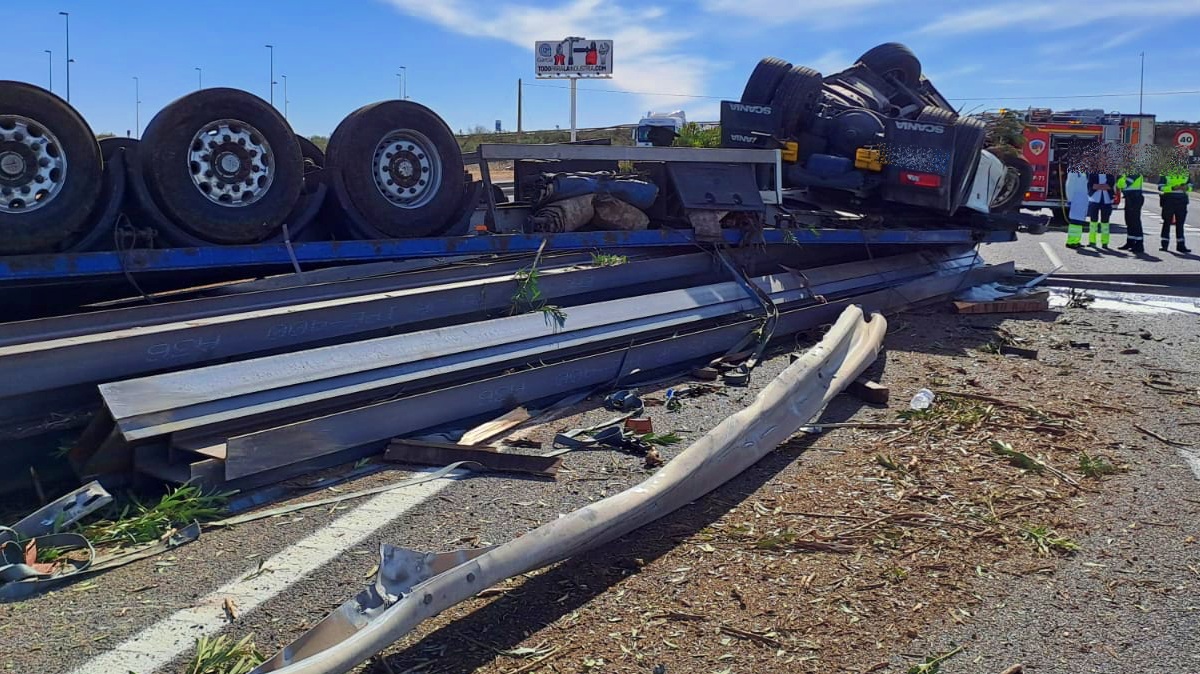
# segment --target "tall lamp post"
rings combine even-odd
[[[273,93],[275,81],[273,71],[273,45],[269,44],[264,46],[270,51],[270,87],[269,102],[273,107]]]
[[[288,106],[289,102],[288,95],[288,90],[287,81],[288,79],[286,74],[281,74],[282,84],[283,82],[284,107],[284,111],[285,121],[288,117]]]
[[[48,54],[48,66],[49,86],[49,90],[53,93],[53,59],[52,50],[47,49],[43,51]]]
[[[202,78],[202,68],[198,67],[194,68],[198,75],[198,90],[203,89]]]
[[[138,76],[133,76],[132,78],[135,83],[135,138],[140,138],[140,82]]]
[[[402,78],[401,100],[407,100],[407,72],[405,66],[400,66],[399,68],[402,74]]]
[[[58,14],[64,16],[65,20],[66,38],[66,57],[67,61],[66,70],[66,98],[67,102],[70,102],[70,65],[72,61],[70,57],[69,40],[69,13],[61,10]]]

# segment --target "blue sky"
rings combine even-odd
[[[22,9],[20,40],[10,41],[0,65],[0,77],[48,85],[46,48],[53,50],[54,91],[65,94],[64,22],[58,11],[71,13],[72,101],[97,131],[123,134],[135,125],[134,75],[140,79],[142,127],[160,107],[197,87],[197,66],[203,69],[204,86],[239,86],[267,99],[269,78],[268,43],[275,45],[275,76],[288,75],[289,120],[302,135],[329,134],[343,116],[361,105],[397,95],[399,65],[407,67],[409,97],[435,109],[457,130],[501,120],[505,129],[515,128],[517,78],[525,78],[524,128],[569,127],[567,83],[533,79],[532,42],[572,35],[614,39],[614,79],[580,83],[580,127],[633,122],[646,111],[686,110],[690,119],[715,119],[718,99],[737,97],[757,59],[770,54],[829,73],[848,65],[862,52],[881,41],[902,41],[913,48],[942,92],[968,110],[1032,105],[1057,108],[1092,107],[1137,112],[1137,96],[1061,99],[1051,97],[1137,93],[1140,51],[1146,51],[1146,93],[1200,89],[1200,0],[1084,3],[1064,0],[931,0],[906,4],[895,0],[518,0],[491,2],[483,0],[207,0],[203,3],[142,0],[53,0]],[[1200,94],[1146,96],[1145,109],[1164,119],[1200,120]],[[275,89],[275,103],[283,109],[282,83]]]

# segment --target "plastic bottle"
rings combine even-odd
[[[915,410],[920,410],[929,409],[935,398],[935,394],[928,389],[922,388],[914,395],[910,402],[910,409]]]

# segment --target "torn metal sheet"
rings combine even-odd
[[[277,672],[288,674],[334,674],[346,672],[398,640],[425,620],[503,580],[573,556],[624,535],[670,513],[719,487],[761,459],[805,424],[872,363],[881,347],[887,321],[877,314],[868,322],[859,306],[848,306],[826,336],[766,386],[751,405],[727,418],[648,479],[627,490],[560,517],[489,551],[411,586],[411,591],[379,604],[372,596],[352,601],[255,670],[254,674]]]
[[[93,481],[55,500],[22,519],[11,527],[22,539],[53,533],[76,522],[112,502],[112,497],[99,482]]]

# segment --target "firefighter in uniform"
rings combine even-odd
[[[1160,175],[1158,183],[1160,190],[1160,205],[1162,209],[1163,226],[1161,233],[1161,251],[1167,251],[1169,247],[1171,225],[1175,224],[1177,244],[1176,250],[1180,253],[1191,253],[1185,244],[1185,233],[1184,229],[1190,192],[1193,188],[1186,168],[1176,168]]]
[[[1116,194],[1117,181],[1116,176],[1110,173],[1089,173],[1087,177],[1088,208],[1087,213],[1089,225],[1089,244],[1094,248],[1097,244],[1097,236],[1099,228],[1099,242],[1101,246],[1108,249],[1110,240],[1110,220]]]
[[[1138,254],[1144,254],[1144,237],[1141,219],[1141,213],[1144,203],[1143,187],[1144,177],[1141,173],[1127,173],[1120,176],[1117,181],[1117,187],[1122,194],[1125,201],[1124,218],[1127,231],[1127,237],[1125,243],[1119,248]]]

